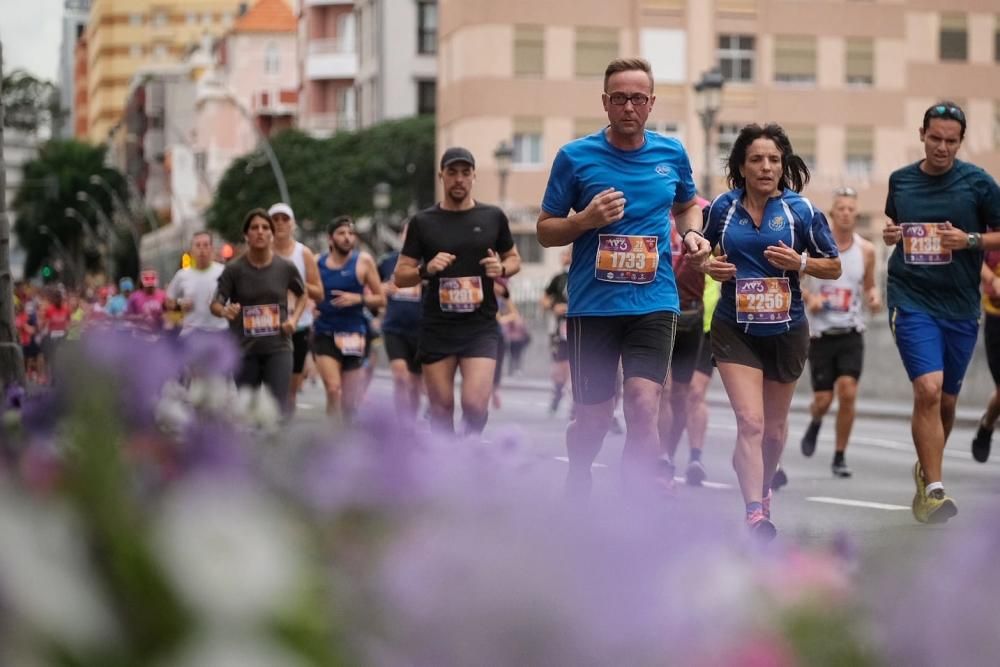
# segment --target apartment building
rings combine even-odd
[[[437,38],[438,33],[437,0],[355,0],[355,9],[358,37],[359,68],[355,84],[359,124],[364,127],[388,120],[435,113],[436,103]]]
[[[354,0],[297,0],[299,21],[298,34],[301,89],[299,100],[299,127],[316,136],[329,136],[338,131],[349,131],[357,128],[357,106],[354,84],[358,73],[357,34]]]
[[[61,107],[65,113],[57,127],[53,127],[53,135],[61,137],[74,136],[77,123],[76,113],[78,54],[78,45],[86,28],[90,4],[90,0],[63,0],[62,34],[59,55],[57,82]]]
[[[493,154],[502,140],[514,147],[506,197],[511,206],[519,248],[529,261],[558,264],[534,243],[533,224],[553,157],[563,143],[600,128],[605,122],[600,96],[604,66],[616,56],[642,55],[654,65],[656,99],[648,127],[680,138],[687,146],[699,185],[707,168],[716,194],[724,187],[720,156],[726,155],[739,128],[749,122],[778,122],[786,128],[794,147],[814,171],[806,193],[820,206],[828,206],[833,188],[846,185],[858,189],[864,229],[870,234],[881,226],[888,174],[894,169],[923,155],[917,134],[924,108],[945,97],[966,109],[970,125],[960,156],[1000,175],[1000,11],[990,0],[825,0],[623,0],[613,3],[600,0],[506,0],[439,0],[438,144],[468,146],[479,158],[477,192],[484,200],[498,199],[501,178]],[[697,113],[693,84],[712,67],[719,67],[725,79],[720,108],[708,139],[710,157],[705,159],[705,134]]]
[[[87,76],[87,138],[94,142],[108,142],[110,132],[120,125],[127,94],[134,75],[142,68],[178,62],[207,35],[218,36],[232,27],[238,14],[248,3],[237,0],[92,0],[86,32],[88,57]]]

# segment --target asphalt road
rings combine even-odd
[[[945,457],[945,482],[947,491],[957,502],[960,514],[945,526],[927,526],[915,523],[909,508],[914,492],[911,470],[915,457],[904,405],[871,411],[883,416],[862,416],[857,420],[846,457],[855,475],[849,479],[834,478],[829,470],[833,449],[833,418],[828,416],[821,431],[814,457],[804,458],[798,444],[808,418],[800,402],[792,409],[790,433],[783,464],[791,482],[773,500],[772,516],[782,538],[805,544],[828,542],[846,533],[866,554],[941,535],[953,525],[974,522],[980,513],[1000,508],[1000,435],[996,444],[997,455],[984,465],[974,462],[969,451],[973,430],[969,416],[978,412],[978,397],[965,399],[965,417],[953,431]],[[484,437],[491,441],[513,434],[523,442],[524,451],[537,458],[545,480],[550,479],[554,495],[560,494],[566,469],[564,437],[568,408],[565,400],[559,415],[550,418],[547,413],[548,395],[536,384],[517,383],[501,392],[502,408],[492,411]],[[679,481],[674,492],[663,497],[679,511],[695,506],[733,517],[734,530],[740,528],[743,506],[730,460],[737,427],[731,409],[721,401],[716,378],[711,395],[708,435],[703,460],[708,473],[708,482],[700,488],[688,487]],[[618,471],[624,436],[609,434],[594,467],[593,503],[620,493]],[[304,422],[322,421],[324,397],[319,385],[306,386],[298,405]],[[391,387],[385,376],[377,375],[366,400],[372,405],[391,406]],[[679,473],[687,463],[687,442],[682,439],[677,458]]]

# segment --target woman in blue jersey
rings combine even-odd
[[[314,334],[313,348],[317,369],[324,384],[327,396],[327,415],[341,416],[348,422],[360,403],[366,382],[361,368],[367,355],[367,335],[368,323],[363,308],[379,309],[385,306],[385,299],[375,260],[368,253],[354,250],[357,241],[352,219],[347,215],[335,219],[328,228],[329,252],[320,256],[317,261],[325,298],[317,302],[318,314],[313,324]]]
[[[754,535],[769,540],[777,533],[770,519],[770,485],[786,440],[788,414],[795,384],[803,370],[810,338],[799,286],[799,272],[825,279],[839,278],[841,270],[837,249],[824,214],[798,193],[809,180],[808,167],[794,152],[781,126],[752,124],[741,129],[726,164],[731,191],[719,196],[706,211],[705,236],[719,253],[705,264],[705,270],[723,285],[711,328],[713,354],[737,420],[738,432],[733,461],[746,506],[746,523]]]

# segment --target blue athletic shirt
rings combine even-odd
[[[314,332],[324,334],[331,334],[344,332],[359,333],[367,332],[368,326],[364,311],[364,306],[360,304],[341,308],[332,304],[333,296],[330,291],[335,290],[363,294],[364,287],[357,277],[357,265],[360,254],[354,251],[343,266],[337,269],[327,268],[327,254],[321,255],[317,260],[325,298],[317,303],[319,314],[314,321]]]
[[[757,336],[776,335],[806,323],[799,282],[799,271],[786,271],[773,266],[764,255],[765,249],[782,241],[800,254],[805,250],[811,257],[824,258],[838,257],[839,253],[824,214],[813,207],[809,200],[792,190],[786,188],[779,196],[770,198],[765,206],[760,229],[756,228],[750,215],[741,204],[745,189],[736,189],[718,196],[706,210],[705,236],[713,246],[719,245],[721,253],[727,255],[727,261],[737,267],[736,277],[722,283],[721,294],[713,316],[737,325],[736,280],[750,278],[788,278],[791,295],[790,318],[788,322],[772,323],[753,322],[742,325],[745,333]]]
[[[688,157],[680,141],[649,131],[645,131],[645,142],[641,148],[627,151],[611,146],[602,130],[565,145],[555,157],[541,208],[555,217],[566,217],[571,211],[582,212],[597,194],[611,187],[624,193],[625,213],[621,221],[582,233],[573,244],[573,255],[569,273],[569,316],[597,316],[640,315],[658,311],[679,312],[679,302],[672,265],[670,241],[670,211],[673,203],[691,201],[697,195]],[[626,236],[646,249],[646,255],[639,252],[614,253],[615,245]],[[629,261],[615,271],[609,270],[623,255]],[[652,267],[652,258],[657,257],[655,274],[641,270]],[[599,242],[604,252],[599,255]]]
[[[408,288],[402,288],[388,298],[382,321],[381,332],[405,336],[416,337],[418,332],[422,315],[422,286]],[[385,283],[391,282],[400,252],[395,251],[390,253],[382,259],[379,265],[380,278]]]
[[[949,221],[952,225],[968,232],[988,232],[1000,226],[1000,188],[992,177],[979,167],[956,159],[953,168],[941,175],[931,175],[921,171],[919,161],[891,173],[885,211],[886,215],[897,223]],[[928,314],[941,319],[972,319],[980,316],[980,268],[984,259],[982,250],[954,250],[949,263],[933,265],[907,264],[904,258],[903,244],[900,240],[890,258],[888,266],[887,303],[890,311],[896,307]]]

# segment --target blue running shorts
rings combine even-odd
[[[958,395],[976,344],[979,327],[978,319],[941,319],[922,312],[906,310],[894,306],[889,312],[890,324],[902,361],[911,382],[922,375],[943,370],[943,392],[952,395]]]

